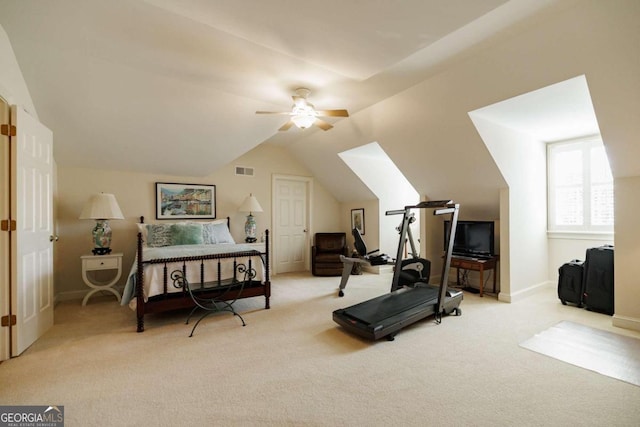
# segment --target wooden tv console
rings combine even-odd
[[[450,268],[457,268],[457,285],[460,285],[460,269],[479,271],[479,294],[482,298],[484,289],[484,271],[488,271],[493,270],[493,292],[496,293],[496,283],[498,256],[494,256],[488,259],[479,259],[468,257],[459,257],[454,255],[451,259]]]

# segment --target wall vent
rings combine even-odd
[[[238,175],[249,176],[253,177],[254,175],[254,168],[252,167],[236,166],[235,169],[235,174]]]

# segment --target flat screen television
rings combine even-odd
[[[454,242],[453,255],[461,256],[476,257],[480,258],[485,257],[490,257],[495,255],[494,248],[494,221],[458,221]],[[446,252],[446,248],[450,225],[450,221],[444,221],[444,248]]]

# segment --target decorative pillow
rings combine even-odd
[[[229,243],[234,244],[235,242],[229,231],[227,224],[226,223],[211,224],[212,232],[216,244]]]
[[[203,244],[203,227],[201,224],[191,223],[186,224],[173,224],[170,228],[170,233],[172,245],[186,245]]]
[[[146,228],[147,230],[147,246],[152,247],[170,246],[172,243],[171,230],[172,224],[147,224]]]
[[[214,225],[219,224],[223,224],[226,228],[227,220],[225,219],[220,219],[211,221],[204,222],[200,222],[197,224],[201,224],[203,228],[203,244],[216,244],[216,237],[214,233]]]
[[[213,232],[213,224],[209,223],[205,223],[204,225],[203,223],[203,243],[206,244],[215,244],[215,236]]]

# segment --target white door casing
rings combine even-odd
[[[11,357],[18,356],[53,325],[53,308],[54,303],[53,286],[53,141],[52,132],[21,108],[12,105],[11,110],[11,121],[16,127],[16,136],[11,138],[11,216],[16,222],[16,231],[11,233],[11,298],[12,314],[16,315],[16,324],[11,331]]]
[[[309,249],[310,197],[312,182],[311,178],[290,176],[274,176],[273,183],[273,204],[274,242],[273,246],[274,258],[273,264],[275,274],[308,270]]]
[[[10,233],[6,231],[0,231],[0,317],[9,316],[11,312],[10,295],[10,283],[11,279],[10,270]],[[9,148],[10,140],[8,135],[0,135],[0,182],[2,186],[0,190],[0,219],[7,221],[10,217],[10,152]],[[10,358],[10,327],[0,327],[0,361]],[[0,97],[0,124],[10,124],[10,105]]]

